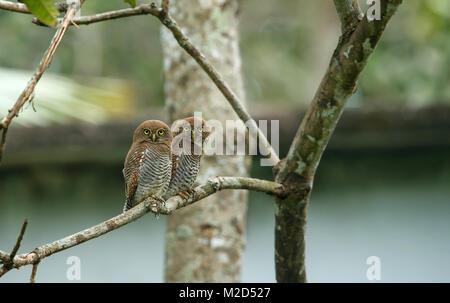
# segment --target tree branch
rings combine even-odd
[[[286,199],[277,199],[276,226],[275,235],[276,241],[276,268],[277,282],[306,282],[306,275],[304,259],[305,243],[304,239],[306,220],[306,213],[314,176],[321,157],[329,140],[342,113],[346,102],[356,89],[356,82],[360,74],[377,45],[388,22],[402,2],[401,0],[381,0],[381,20],[370,21],[366,18],[359,22],[354,31],[344,32],[331,59],[328,69],[298,130],[286,158],[282,160],[275,170],[275,180],[285,186],[286,190],[290,192]]]
[[[279,162],[279,158],[265,136],[237,96],[225,81],[222,76],[208,60],[198,49],[182,31],[175,21],[167,14],[161,11],[158,17],[160,20],[171,32],[178,43],[200,66],[206,73],[216,86],[222,93],[238,116],[244,123],[249,122],[248,128],[251,134],[256,133],[264,150],[263,154],[268,156],[273,166]]]
[[[364,15],[361,10],[357,0],[334,0],[335,7],[341,22],[342,33],[352,29],[363,19]]]
[[[16,255],[13,259],[6,253],[0,250],[0,262],[4,264],[10,263],[12,268],[18,268],[23,266],[32,264],[36,266],[43,259],[53,254],[93,239],[110,232],[136,220],[149,212],[153,212],[157,214],[170,214],[177,209],[182,208],[201,200],[221,190],[230,189],[243,189],[257,191],[279,197],[285,196],[283,185],[270,181],[241,177],[215,177],[209,179],[206,183],[195,188],[193,194],[184,200],[179,196],[175,196],[167,200],[165,205],[161,204],[150,198],[148,198],[128,211],[87,229],[50,243],[41,246],[26,254]],[[5,273],[0,273],[0,277]]]
[[[32,272],[30,278],[30,283],[35,283],[35,279],[37,271],[38,265],[39,265],[39,261],[33,264]]]
[[[1,9],[22,13],[27,14],[31,14],[31,12],[26,5],[22,3],[0,0],[0,9]],[[57,2],[59,3],[55,3],[55,5],[59,12],[66,12],[68,8],[68,5],[64,2]]]
[[[31,14],[31,13],[26,5],[22,3],[18,3],[9,1],[0,0],[0,9],[12,11],[27,14]]]
[[[73,22],[79,25],[87,25],[93,23],[114,19],[139,15],[151,14],[159,19],[163,25],[169,29],[178,43],[199,65],[206,73],[216,86],[222,93],[233,109],[241,120],[249,123],[248,127],[251,134],[256,134],[260,141],[260,145],[263,149],[263,154],[269,157],[269,160],[273,166],[280,161],[278,156],[267,139],[265,135],[259,128],[256,123],[242,103],[223,78],[221,74],[216,69],[200,51],[196,46],[191,43],[189,38],[185,35],[172,17],[162,8],[157,8],[154,3],[149,4],[144,4],[137,7],[102,13],[90,16],[86,16],[74,18]],[[35,19],[35,23],[42,25]]]
[[[0,120],[0,130],[2,130],[2,137],[0,145],[0,163],[6,140],[7,130],[12,120],[18,116],[19,112],[25,103],[32,100],[32,95],[37,84],[40,79],[49,66],[53,56],[77,11],[77,7],[73,6],[67,12],[56,32],[49,46],[34,73],[14,105],[9,111],[7,115]]]
[[[78,25],[88,25],[94,23],[111,20],[122,18],[135,16],[142,15],[146,15],[150,14],[154,16],[158,16],[161,10],[153,4],[143,4],[133,8],[129,8],[101,13],[88,16],[82,16],[73,18],[73,22]],[[34,18],[32,22],[38,25],[47,26],[39,21],[37,18]],[[63,21],[61,19],[57,19],[57,24]]]
[[[14,264],[13,261],[19,248],[21,243],[28,224],[28,220],[26,219],[25,219],[15,245],[12,250],[13,251],[9,254],[0,251],[0,254],[1,260],[3,264],[2,268],[0,272],[0,277],[4,275],[7,272],[12,269]]]

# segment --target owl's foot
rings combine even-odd
[[[196,192],[192,189],[187,189],[189,190],[179,192],[177,195],[179,195],[182,199],[186,201],[187,200]]]
[[[166,201],[160,197],[159,196],[152,195],[149,197],[153,199],[154,200],[155,200],[161,205],[165,208],[166,208]],[[152,209],[155,213],[155,215],[158,211],[158,205],[156,204],[152,204]]]

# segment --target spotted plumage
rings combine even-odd
[[[163,198],[167,199],[177,194],[185,198],[193,188],[199,171],[201,159],[203,152],[203,144],[210,133],[206,125],[206,121],[200,118],[189,117],[175,122],[172,127],[174,139],[172,149],[175,151],[172,156],[172,177],[168,189]]]
[[[124,165],[123,173],[125,181],[125,191],[126,199],[123,211],[126,211],[139,203],[144,199],[150,196],[159,199],[163,196],[167,189],[171,178],[172,168],[172,155],[171,151],[172,137],[170,129],[164,122],[157,120],[148,120],[139,125],[134,133],[133,142],[127,155]]]

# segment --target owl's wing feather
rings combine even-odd
[[[125,189],[126,201],[123,209],[124,211],[128,210],[133,207],[133,201],[134,197],[138,184],[139,168],[142,163],[142,159],[145,152],[145,145],[135,145],[133,144],[128,153],[125,162],[123,173],[125,181]]]
[[[174,178],[176,170],[176,167],[179,160],[179,156],[174,154],[172,156],[172,165],[171,180]]]

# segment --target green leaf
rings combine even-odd
[[[132,8],[133,6],[133,9],[136,5],[136,0],[124,0],[124,2],[129,3]]]
[[[23,0],[23,1],[31,12],[43,23],[48,25],[55,26],[56,24],[56,17],[59,13],[59,12],[54,3],[54,0]]]

